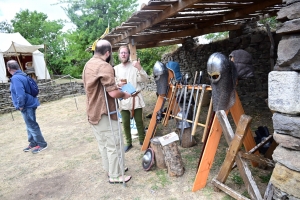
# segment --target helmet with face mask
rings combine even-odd
[[[207,64],[207,70],[210,80],[212,89],[213,111],[224,110],[228,110],[234,105],[235,101],[235,88],[237,77],[237,73],[233,63],[226,56],[222,54],[217,52],[212,54],[209,58]]]
[[[167,93],[168,81],[168,70],[164,64],[158,61],[156,61],[155,65],[154,63],[153,72],[154,77],[157,87],[157,93],[160,95],[166,94]]]

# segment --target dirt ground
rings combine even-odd
[[[28,145],[25,126],[22,116],[18,111],[0,115],[0,144],[1,148],[0,155],[0,199],[7,200],[31,199],[35,200],[62,199],[66,200],[99,199],[127,199],[138,200],[167,199],[171,200],[180,199],[204,199],[224,200],[232,198],[222,192],[214,192],[211,180],[217,174],[225,156],[227,146],[223,136],[220,142],[215,160],[208,179],[206,187],[195,192],[191,192],[196,173],[199,156],[202,148],[201,141],[195,146],[188,148],[183,148],[179,146],[185,169],[184,175],[180,177],[170,177],[166,170],[154,168],[150,171],[144,171],[141,164],[143,153],[137,139],[134,140],[133,148],[125,154],[126,164],[129,168],[128,175],[132,175],[132,179],[127,183],[125,188],[122,184],[110,184],[101,164],[101,160],[96,141],[86,118],[85,109],[85,96],[68,97],[57,101],[43,103],[37,110],[37,119],[48,145],[47,149],[37,154],[21,151]],[[271,170],[255,168],[252,173],[263,195],[267,184],[264,178],[270,176]],[[226,184],[243,194],[247,195],[244,184],[238,181],[238,170],[231,173]],[[155,92],[144,92],[147,106],[144,110],[145,116],[152,113],[156,102]],[[175,120],[171,120],[167,127],[158,126],[158,134],[164,134],[176,130]],[[265,115],[260,113],[259,123],[270,123],[270,112]],[[197,141],[201,140],[200,130],[196,137]],[[146,118],[145,125],[149,124],[150,119]],[[254,123],[253,128],[259,125]]]

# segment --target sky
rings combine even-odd
[[[9,23],[22,8],[24,10],[27,9],[30,11],[34,11],[41,12],[47,14],[48,18],[48,20],[56,20],[60,19],[65,20],[69,20],[68,18],[61,7],[63,5],[52,5],[59,1],[57,0],[0,0],[0,22],[7,20]],[[147,3],[150,1],[148,0],[138,0],[139,6],[143,3]],[[66,27],[72,28],[71,24],[66,24]]]

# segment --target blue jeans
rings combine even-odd
[[[36,107],[34,108],[23,108],[21,112],[26,125],[28,137],[28,142],[30,142],[29,146],[33,147],[38,146],[42,147],[46,147],[47,145],[42,134],[39,126],[37,122],[36,121]]]

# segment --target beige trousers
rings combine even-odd
[[[123,145],[123,139],[119,134],[118,129],[118,125],[119,121],[111,120],[112,124],[113,132],[112,134],[109,120],[107,115],[103,115],[102,114],[101,119],[97,125],[92,125],[92,128],[97,141],[100,153],[102,158],[102,162],[104,170],[108,173],[111,178],[116,178],[122,175],[120,167],[122,163],[124,168],[125,159],[123,163],[121,159],[123,157],[124,160],[124,150],[124,149],[119,147],[121,146],[120,145],[121,141]],[[120,156],[122,152],[123,156],[122,157]]]

